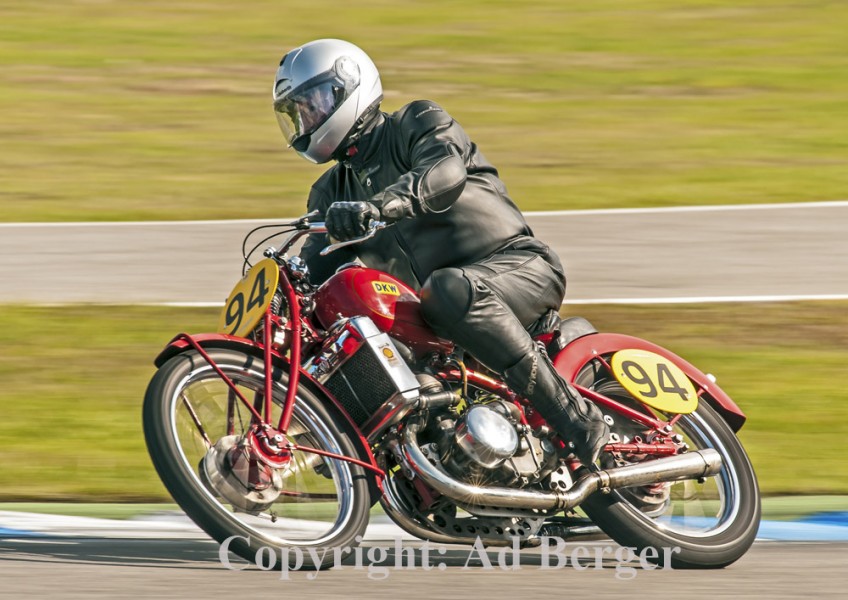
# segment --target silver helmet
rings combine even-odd
[[[323,39],[311,42],[290,51],[282,59],[276,74],[273,91],[274,111],[281,129],[289,146],[294,148],[303,158],[315,163],[324,163],[331,159],[363,122],[369,113],[376,109],[382,99],[382,88],[379,74],[373,62],[360,48],[348,42],[332,39]]]

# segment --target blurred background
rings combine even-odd
[[[377,62],[385,90],[384,110],[393,111],[416,98],[440,102],[464,127],[496,166],[522,210],[542,210],[797,202],[843,199],[848,188],[848,3],[820,1],[717,0],[545,1],[445,1],[283,2],[52,0],[33,2],[0,0],[0,223],[274,218],[302,214],[309,186],[326,167],[310,165],[285,148],[271,110],[270,93],[276,65],[287,50],[317,37],[339,37],[360,45]],[[169,500],[149,463],[141,433],[140,406],[156,353],[177,332],[215,329],[217,309],[81,305],[44,306],[58,300],[46,297],[40,306],[0,305],[0,501],[157,502]],[[648,337],[719,377],[719,383],[750,416],[741,434],[768,495],[831,495],[848,493],[848,465],[843,458],[848,419],[843,381],[848,353],[848,302],[577,307],[598,327]],[[109,284],[82,280],[81,287]]]

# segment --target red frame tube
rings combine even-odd
[[[614,452],[626,454],[665,455],[674,455],[678,453],[678,448],[672,444],[657,444],[635,443],[610,443],[605,446],[604,450],[608,452]]]
[[[466,373],[468,382],[482,388],[486,389],[507,399],[512,400],[515,395],[508,387],[505,383],[495,380],[488,376],[467,368]],[[449,379],[462,382],[462,372],[456,369],[452,369],[448,371],[443,371],[437,374]]]
[[[654,418],[641,412],[631,408],[603,395],[578,385],[572,384],[580,393],[580,394],[596,403],[607,407],[625,416],[646,426],[662,432],[668,423]]]
[[[265,422],[270,422],[271,419],[273,386],[272,375],[273,368],[272,363],[272,345],[271,310],[270,306],[264,317],[264,329],[263,333],[264,343],[264,350],[263,354],[265,374],[265,383],[264,388],[265,392],[265,396],[264,400],[265,404],[264,408],[265,412]]]
[[[612,399],[578,385],[573,384],[576,389],[585,397],[595,402],[603,405],[654,430],[663,431],[667,423],[635,410]],[[468,382],[497,394],[506,399],[512,399],[514,395],[505,384],[489,377],[471,370],[467,370]],[[459,381],[462,375],[459,370],[450,370],[441,374],[447,378]]]
[[[294,407],[299,379],[301,359],[301,318],[300,305],[296,292],[288,279],[288,275],[284,268],[280,268],[280,281],[289,306],[290,318],[292,325],[292,340],[290,348],[290,364],[289,385],[282,414],[277,427],[279,431],[285,434],[290,422]],[[271,340],[266,338],[266,353],[270,353]],[[266,370],[266,375],[270,380],[271,375],[270,371]]]
[[[289,450],[299,450],[305,452],[313,453],[318,455],[345,461],[349,462],[370,470],[384,477],[386,472],[372,464],[350,457],[310,447],[298,445],[292,445]]]

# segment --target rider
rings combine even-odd
[[[394,224],[360,245],[345,247],[323,258],[318,252],[328,244],[327,236],[311,236],[300,253],[310,269],[313,284],[325,281],[340,265],[358,258],[369,266],[390,273],[420,291],[422,315],[436,332],[455,342],[491,370],[501,373],[511,388],[525,396],[556,431],[574,444],[575,454],[586,466],[595,462],[610,433],[600,411],[557,374],[545,353],[527,333],[558,312],[566,290],[561,262],[549,247],[535,238],[496,172],[456,121],[436,103],[424,100],[412,102],[391,115],[381,111],[382,87],[377,67],[361,49],[343,40],[322,39],[298,47],[285,54],[276,73],[273,94],[275,114],[288,144],[302,157],[316,164],[338,161],[313,184],[307,205],[325,220],[329,236],[340,242],[363,235],[372,219]]]

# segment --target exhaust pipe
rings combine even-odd
[[[478,486],[462,482],[452,477],[438,465],[432,464],[424,455],[417,442],[418,424],[413,422],[405,426],[401,448],[403,459],[413,472],[438,492],[460,503],[477,506],[508,508],[520,508],[526,510],[568,510],[582,503],[592,494],[600,490],[611,489],[709,477],[717,474],[722,466],[721,456],[714,449],[707,449],[587,474],[579,479],[567,490],[542,491]]]

